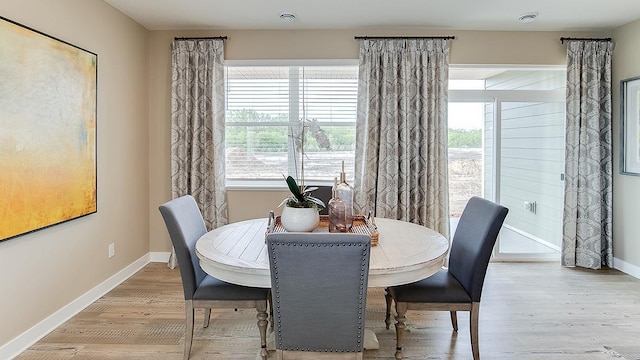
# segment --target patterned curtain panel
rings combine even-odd
[[[215,39],[203,39],[201,40],[177,40],[173,42],[172,49],[171,144],[171,167],[172,197],[176,198],[190,193],[197,201],[208,229],[212,229],[228,223],[225,181],[224,92],[223,41]]]
[[[562,262],[563,266],[577,266],[595,269],[599,269],[602,265],[612,267],[613,263],[612,238],[612,123],[611,67],[613,47],[612,42],[586,41],[569,41],[567,52],[567,72],[565,190],[563,227]]]
[[[449,52],[449,41],[442,39],[405,39],[383,40],[376,39],[361,41],[359,61],[359,76],[355,180],[355,207],[361,214],[373,210],[376,216],[412,222],[429,227],[448,237],[449,231],[448,174],[447,159],[447,119]]]

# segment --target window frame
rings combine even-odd
[[[298,66],[302,67],[319,66],[358,66],[358,59],[276,59],[272,60],[224,60],[225,73],[227,66],[235,67],[278,66]],[[229,190],[271,190],[275,191],[288,190],[287,186],[284,180],[269,179],[228,179],[225,173],[225,187]],[[226,125],[257,125],[265,126],[265,123],[255,122],[244,122],[240,123],[232,122],[227,122],[225,118],[225,133],[226,131]],[[299,124],[295,121],[271,122],[268,126],[290,126]],[[317,123],[321,126],[337,125],[342,126],[351,125],[351,122],[324,122],[320,121]],[[312,185],[325,186],[333,186],[333,181],[327,180],[322,181],[314,181]],[[225,102],[227,101],[227,96],[225,93]],[[353,126],[355,129],[355,120]],[[354,153],[354,162],[355,160],[355,151]],[[227,107],[225,103],[225,111]]]

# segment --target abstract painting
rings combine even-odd
[[[96,142],[97,55],[90,52],[7,19],[0,17],[0,241],[8,239],[97,212]]]

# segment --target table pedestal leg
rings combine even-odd
[[[371,330],[366,329],[365,331],[364,338],[364,349],[369,350],[375,350],[379,349],[379,342],[375,333]]]

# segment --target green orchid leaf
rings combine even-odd
[[[303,194],[307,194],[312,192],[313,191],[318,189],[318,187],[308,187],[304,189]]]
[[[323,201],[310,195],[312,191],[317,190],[319,187],[315,187],[303,188],[299,187],[294,178],[291,176],[286,177],[283,175],[290,191],[292,196],[288,197],[283,200],[279,206],[280,207],[286,204],[288,207],[303,208],[314,208],[319,211],[326,207]]]
[[[320,210],[323,208],[327,207],[326,206],[323,201],[317,198],[311,196],[307,196],[307,200],[312,202],[321,207]]]
[[[279,207],[281,207],[286,204],[293,199],[289,197],[285,198],[278,206]]]
[[[295,180],[292,176],[287,176],[286,181],[290,191],[297,200],[301,202],[305,200],[304,196],[301,192],[300,189]]]

